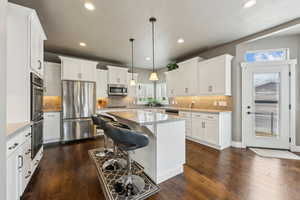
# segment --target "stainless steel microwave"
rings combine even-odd
[[[119,84],[108,84],[108,95],[111,96],[127,96],[128,94],[128,90],[127,85]]]

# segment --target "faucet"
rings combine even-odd
[[[191,110],[194,106],[195,104],[195,101],[192,101],[190,105]]]

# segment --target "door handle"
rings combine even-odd
[[[18,158],[21,159],[21,166],[18,167],[18,169],[21,169],[23,166],[23,156],[19,155]]]
[[[41,60],[38,60],[39,65],[38,69],[41,69],[42,68],[42,64]]]

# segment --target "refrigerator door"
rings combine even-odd
[[[81,84],[79,81],[63,81],[62,84],[62,88],[63,108],[63,119],[80,118],[81,104],[81,96],[80,92]]]
[[[80,99],[81,104],[80,109],[81,107],[80,113],[80,117],[82,118],[91,117],[95,112],[96,98],[95,94],[96,92],[95,83],[91,82],[81,82],[80,85],[80,92],[81,94]]]
[[[67,119],[63,120],[63,135],[62,137],[64,142],[68,141],[71,141],[81,139],[94,137],[95,135],[95,130],[91,119],[89,118],[86,118],[82,119]]]

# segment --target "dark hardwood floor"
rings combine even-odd
[[[202,200],[233,200],[237,199],[246,200],[300,200],[300,161],[263,158],[259,157],[249,150],[230,148],[222,151],[218,151],[189,141],[187,141],[187,163],[184,174],[175,177],[161,184],[161,191],[148,199],[153,200],[193,200],[197,199]],[[65,145],[55,145],[45,149],[44,157],[37,172],[30,183],[23,197],[24,200],[103,200],[104,198],[98,181],[96,169],[90,160],[87,150],[99,147],[103,144],[100,138],[96,140],[88,140]]]

